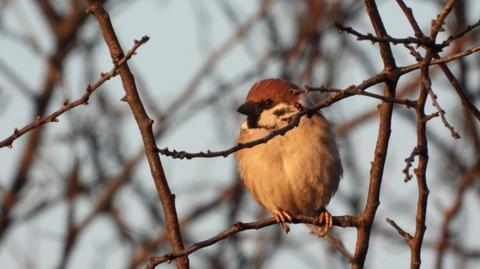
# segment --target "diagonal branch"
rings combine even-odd
[[[342,90],[333,91],[334,93],[326,100],[311,108],[307,111],[303,111],[293,117],[291,123],[284,127],[275,131],[264,137],[247,143],[237,145],[228,149],[219,151],[214,151],[208,150],[205,152],[202,151],[194,153],[187,152],[185,151],[171,150],[167,147],[166,148],[156,149],[160,154],[177,159],[207,158],[222,157],[226,157],[235,152],[245,148],[250,148],[254,146],[268,142],[271,139],[278,135],[283,135],[287,132],[292,129],[298,124],[296,116],[302,116],[330,105],[345,98],[355,95],[363,95],[382,100],[385,102],[402,104],[408,107],[414,107],[415,103],[407,99],[399,99],[387,96],[382,96],[366,92],[365,90],[373,86],[386,81],[388,77],[384,71],[365,80],[361,83],[357,85],[352,85]],[[478,51],[480,51],[480,46],[478,46],[444,58],[433,59],[430,63],[430,65],[441,65],[469,55]],[[422,64],[419,63],[397,68],[399,75],[403,75],[419,69],[420,69]],[[319,88],[309,88],[315,91]]]
[[[445,63],[447,63],[438,61],[438,59],[434,59],[431,63],[439,64],[442,70],[450,82],[460,99],[463,105],[473,114],[478,121],[480,121],[480,112],[467,95],[459,82]],[[417,37],[422,37],[424,35],[414,17],[412,10],[401,0],[397,0],[398,4],[404,13],[411,25]],[[439,25],[443,24],[443,21],[438,21],[442,18],[444,19],[446,15],[446,10],[450,11],[455,1],[449,1],[445,6],[444,11],[438,16],[436,21],[434,24],[438,29],[432,30],[431,37],[434,33],[436,38],[436,35],[440,29]],[[469,54],[480,50],[480,46],[470,49],[458,54]],[[438,54],[434,51],[434,58],[440,58]],[[456,58],[453,54],[451,57]],[[463,35],[466,33],[460,33]],[[449,58],[443,58],[446,60]]]
[[[195,243],[180,252],[173,252],[157,257],[151,257],[150,262],[146,267],[146,269],[152,269],[162,263],[169,262],[178,258],[186,256],[198,250],[212,245],[218,242],[245,230],[256,230],[276,224],[277,224],[277,220],[273,217],[253,222],[237,222],[229,228],[206,240]],[[357,218],[352,216],[338,216],[333,218],[333,224],[342,227],[355,227],[357,224]],[[303,223],[315,225],[322,225],[319,218],[308,216],[299,215],[295,216],[292,216],[292,223]]]
[[[402,228],[393,220],[389,218],[387,218],[386,221],[397,231],[399,235],[403,237],[407,244],[410,246],[412,238],[413,238],[411,235]]]
[[[203,158],[209,158],[222,156],[225,157],[239,150],[246,148],[250,148],[260,144],[266,143],[271,139],[279,135],[283,135],[298,125],[300,121],[301,117],[315,112],[321,109],[350,96],[355,95],[347,91],[340,91],[331,95],[326,99],[318,104],[310,108],[302,110],[296,114],[292,116],[291,121],[285,126],[277,130],[273,131],[264,137],[247,143],[239,144],[226,150],[218,151],[211,151],[194,153],[190,153],[183,151],[169,150],[168,148],[158,149],[160,154],[174,158],[183,159],[189,159],[202,157]],[[360,91],[386,80],[386,75],[382,72],[370,78],[355,86],[351,86],[348,88],[354,88]]]
[[[11,148],[14,141],[23,135],[36,128],[47,123],[58,122],[58,117],[70,110],[78,106],[83,105],[88,105],[90,95],[108,80],[118,75],[117,70],[118,72],[119,67],[126,63],[131,57],[135,55],[138,48],[149,40],[149,36],[144,36],[139,41],[135,40],[134,45],[127,53],[122,59],[120,59],[108,73],[101,73],[101,77],[94,83],[87,86],[83,95],[75,101],[71,102],[67,99],[64,101],[63,106],[54,112],[44,117],[38,116],[36,118],[33,122],[20,129],[15,128],[12,135],[1,141],[0,142],[0,148],[5,147]]]
[[[449,44],[436,44],[430,41],[429,39],[425,38],[414,37],[398,38],[393,37],[387,34],[383,36],[376,36],[371,33],[363,34],[359,32],[351,27],[344,26],[339,23],[335,23],[335,27],[341,32],[344,32],[355,36],[357,40],[362,41],[370,41],[373,43],[391,43],[395,45],[400,44],[415,44],[421,46],[428,47],[432,47],[434,46],[439,48],[437,49],[441,49]]]
[[[480,20],[477,21],[477,22],[471,25],[469,25],[462,31],[456,34],[449,36],[443,43],[448,45],[453,41],[464,36],[466,34],[470,32],[479,27],[480,27]]]
[[[459,59],[474,53],[480,51],[480,45],[475,47],[474,47],[455,54],[446,57],[440,58],[442,57],[438,57],[430,62],[430,66],[434,65],[438,65],[442,68],[442,72],[444,69],[441,67],[444,66],[446,67],[446,63]],[[420,69],[421,65],[421,64],[417,63],[415,64],[414,64],[402,67],[399,68],[399,72],[401,75]],[[469,101],[468,97],[466,101],[470,102],[470,99]],[[476,113],[477,112],[471,111],[472,113]],[[463,101],[462,99],[462,103],[463,105]],[[473,105],[474,109],[476,109]]]
[[[400,104],[405,106],[409,108],[415,107],[415,102],[411,100],[407,99],[401,99],[389,97],[369,92],[364,89],[359,88],[354,85],[348,87],[344,89],[335,89],[327,88],[323,85],[319,87],[315,87],[305,86],[307,92],[313,92],[313,91],[333,93],[345,92],[352,95],[358,95],[370,97],[379,100],[396,104]]]
[[[451,234],[451,224],[455,217],[459,212],[465,199],[465,195],[469,188],[474,184],[476,179],[478,181],[480,173],[480,160],[477,160],[477,162],[465,172],[456,192],[454,200],[450,207],[444,210],[444,218],[441,225],[439,237],[436,249],[437,254],[434,268],[443,268],[443,262],[445,258],[445,252],[447,248],[451,243],[449,242]]]
[[[126,95],[123,99],[127,102],[137,123],[143,141],[145,153],[149,164],[151,173],[161,201],[165,218],[166,227],[171,245],[173,250],[177,252],[184,250],[183,243],[175,205],[174,196],[171,192],[159,156],[156,152],[157,148],[153,131],[153,121],[147,114],[141,100],[136,86],[134,77],[128,65],[124,64],[118,69]],[[112,60],[117,64],[124,54],[110,20],[109,15],[102,5],[101,1],[97,0],[86,0],[87,8],[96,18],[102,31],[104,39],[110,51]],[[183,257],[177,260],[177,268],[185,269],[189,267],[189,262],[187,257]]]

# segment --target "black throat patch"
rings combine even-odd
[[[259,115],[250,115],[248,116],[247,117],[247,122],[248,128],[252,129],[253,128],[258,128],[258,123]]]

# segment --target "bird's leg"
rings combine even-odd
[[[274,217],[281,226],[283,230],[287,233],[289,232],[289,227],[287,222],[291,222],[292,220],[292,218],[287,212],[279,210],[276,210],[272,212]]]
[[[323,223],[322,226],[319,227],[318,231],[318,235],[322,236],[322,237],[326,235],[332,227],[333,225],[333,219],[331,214],[324,208],[323,209],[319,216],[319,223]]]

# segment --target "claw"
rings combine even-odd
[[[322,237],[326,235],[332,227],[333,225],[333,218],[331,214],[327,211],[325,210],[321,212],[319,216],[319,223],[323,223],[323,224],[318,230],[318,235],[322,236]]]
[[[274,212],[273,210],[273,215],[277,221],[281,226],[283,230],[287,233],[289,232],[289,228],[288,223],[292,221],[292,217],[286,212],[285,211],[275,210]]]

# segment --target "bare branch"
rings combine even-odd
[[[436,264],[435,268],[443,268],[442,266],[445,255],[444,254],[449,244],[451,234],[450,227],[451,223],[456,215],[458,214],[462,206],[466,191],[468,190],[479,176],[480,172],[480,159],[464,174],[463,178],[458,187],[454,202],[452,204],[450,207],[444,210],[444,217],[443,222],[441,226],[437,247]]]
[[[63,106],[54,112],[44,117],[38,116],[34,119],[36,120],[20,129],[15,128],[12,135],[1,141],[0,142],[0,148],[5,147],[11,148],[14,141],[23,135],[34,129],[47,123],[55,122],[59,121],[58,117],[70,110],[78,106],[83,105],[88,105],[88,102],[90,95],[108,80],[117,75],[118,68],[127,62],[136,52],[138,48],[149,40],[149,36],[144,36],[139,41],[135,40],[134,45],[127,53],[122,59],[120,59],[108,73],[101,73],[100,78],[94,83],[87,86],[83,95],[75,101],[71,102],[67,99],[64,101]]]
[[[391,123],[393,111],[393,103],[383,102],[379,107],[379,112],[380,116],[376,146],[370,173],[370,179],[367,200],[363,211],[361,215],[362,225],[359,225],[357,231],[357,238],[352,269],[359,269],[364,267],[370,240],[371,228],[374,221],[377,209],[380,203],[380,192],[390,137],[391,129]],[[380,52],[384,66],[384,71],[386,72],[389,79],[385,81],[384,90],[384,95],[388,97],[395,98],[396,90],[399,77],[398,74],[398,69],[389,44],[384,42],[379,44],[380,48]],[[387,34],[376,4],[374,0],[365,0],[364,2],[369,18],[377,36],[384,38]]]
[[[293,117],[292,118],[292,122],[286,126],[269,134],[263,138],[246,143],[237,145],[228,149],[220,151],[214,151],[208,150],[205,152],[201,151],[196,153],[190,153],[185,151],[171,150],[167,147],[165,148],[157,149],[160,154],[174,158],[182,159],[203,158],[226,157],[235,152],[242,149],[251,147],[268,142],[271,139],[278,135],[283,135],[296,126],[297,122],[296,116],[302,116],[330,105],[347,97],[354,95],[363,95],[372,97],[386,102],[402,104],[408,107],[413,107],[416,105],[411,100],[405,99],[398,99],[386,96],[382,96],[371,93],[365,92],[366,89],[379,83],[385,82],[387,78],[384,72],[381,72],[357,85],[353,85],[341,90],[330,90],[319,88],[315,88],[307,87],[314,91],[327,91],[336,92],[327,102],[323,102],[308,110],[301,112]],[[430,62],[431,65],[438,64],[442,64],[464,57],[480,50],[480,46],[443,58],[435,59]],[[420,63],[398,68],[400,74],[402,75],[411,72],[420,68]],[[433,115],[438,117],[438,114]]]
[[[184,247],[175,206],[174,197],[171,192],[159,156],[156,152],[156,147],[155,137],[153,133],[153,120],[149,118],[142,103],[136,86],[134,77],[127,64],[124,64],[119,67],[118,71],[121,77],[124,89],[126,94],[124,99],[128,104],[136,121],[142,137],[145,152],[156,188],[162,204],[165,217],[166,226],[171,245],[174,251],[182,251]],[[102,31],[105,42],[109,48],[112,60],[117,64],[124,54],[110,20],[109,15],[103,7],[101,2],[97,0],[86,0],[87,8],[96,18]],[[188,257],[183,257],[177,260],[177,267],[183,269],[189,268],[189,262]]]
[[[460,98],[463,106],[465,106],[480,122],[480,112],[465,93],[460,84],[451,71],[445,63],[450,62],[450,60],[454,60],[459,57],[463,57],[470,54],[480,50],[480,45],[460,53],[444,58],[441,62],[440,59],[435,59],[430,62],[435,64],[439,64],[442,70],[445,74],[454,88],[457,94]],[[425,37],[414,17],[411,9],[401,0],[397,0],[398,4],[408,19],[415,33],[416,37]],[[438,31],[439,31],[447,13],[453,8],[455,1],[449,1],[445,6],[444,10],[437,17],[437,19],[434,23],[438,29],[432,29],[431,36],[434,40]],[[436,58],[440,58],[439,56],[435,51],[434,56]],[[479,23],[477,22],[475,25]]]
[[[151,257],[150,262],[145,268],[148,269],[153,269],[158,265],[165,262],[169,262],[178,258],[186,256],[200,249],[207,247],[233,235],[246,230],[256,230],[276,224],[278,223],[274,217],[270,217],[270,218],[257,221],[244,223],[245,222],[237,222],[229,228],[206,240],[195,243],[180,252],[173,252],[157,257]],[[333,223],[338,226],[345,227],[354,227],[357,225],[357,221],[356,217],[348,216],[338,216],[333,218]],[[319,218],[308,216],[297,215],[292,217],[292,223],[304,223],[319,226],[323,224],[319,222]]]
[[[404,169],[402,171],[405,175],[405,177],[404,182],[408,182],[414,176],[410,174],[410,169],[412,166],[416,155],[417,156],[419,153],[417,147],[415,147],[407,158],[405,159],[406,165]]]
[[[327,88],[323,85],[319,87],[315,87],[305,86],[306,90],[306,92],[315,92],[313,91],[323,92],[336,93],[343,92],[347,94],[356,95],[360,95],[374,98],[383,101],[398,104],[404,105],[408,108],[414,107],[415,106],[415,102],[411,100],[406,99],[402,99],[387,97],[385,96],[372,93],[366,91],[353,85],[348,87],[344,89],[333,89]]]
[[[400,236],[402,236],[408,245],[410,245],[413,237],[407,232],[400,227],[395,221],[389,218],[387,218],[386,221],[398,232]]]
[[[480,45],[475,47],[462,51],[464,52],[457,53],[446,57],[433,59],[430,63],[430,65],[438,65],[442,66],[449,62],[459,59],[474,53],[478,51],[480,51]],[[399,69],[399,73],[402,75],[416,70],[420,68],[420,64],[419,63],[401,67]]]
[[[457,139],[461,138],[458,132],[456,132],[454,127],[450,124],[446,118],[445,113],[445,112],[438,102],[438,100],[437,96],[433,91],[431,88],[430,89],[428,92],[429,95],[431,99],[433,105],[437,110],[440,117],[444,125],[450,132],[453,138]]]
[[[417,60],[423,60],[419,63],[421,66],[421,80],[422,78],[421,88],[417,102],[416,110],[417,144],[416,148],[419,158],[418,165],[415,171],[417,179],[418,193],[418,197],[416,215],[416,224],[415,235],[411,240],[409,245],[411,252],[411,268],[420,268],[421,264],[421,255],[422,245],[426,228],[426,215],[429,191],[426,178],[427,168],[429,158],[428,153],[428,142],[426,133],[427,123],[426,116],[424,110],[427,97],[429,93],[433,93],[431,87],[431,82],[429,74],[429,67],[431,62],[434,57],[438,56],[437,51],[432,48],[427,48],[424,60],[417,54]],[[452,9],[456,0],[450,0],[445,5],[441,12],[437,15],[437,19],[432,22],[431,32],[429,38],[433,43],[439,31],[443,30],[442,26],[446,17]],[[396,0],[408,18],[417,37],[424,37],[410,9],[400,0]],[[442,111],[437,102],[439,110],[438,113],[442,118]]]
[[[292,116],[290,122],[285,126],[270,133],[265,137],[242,144],[239,144],[226,150],[218,151],[212,151],[193,153],[189,153],[185,151],[169,150],[168,148],[158,149],[157,150],[160,154],[174,158],[182,159],[202,158],[209,158],[222,156],[225,157],[239,150],[246,148],[250,148],[260,144],[266,143],[271,139],[279,135],[283,135],[298,125],[300,121],[301,117],[313,113],[338,101],[353,95],[346,91],[340,91],[331,95],[326,99],[320,103],[310,108],[303,110]],[[366,80],[365,80],[360,84],[356,86],[350,86],[349,88],[353,87],[356,89],[364,89],[381,82],[386,79],[384,73],[380,73]]]
[[[471,32],[477,28],[480,27],[480,20],[477,21],[477,22],[471,25],[469,25],[462,31],[454,35],[449,36],[443,43],[448,45],[452,43],[451,42],[457,39],[462,37],[468,33]]]
[[[324,238],[337,250],[351,263],[353,260],[353,256],[345,246],[341,240],[333,235],[329,233],[330,234],[326,234]],[[318,234],[315,232],[319,230],[313,229],[311,229],[312,233],[318,236],[322,236]]]
[[[338,23],[335,23],[335,27],[341,32],[345,32],[354,36],[360,41],[370,41],[373,43],[391,43],[395,45],[400,44],[414,44],[425,47],[434,47],[440,50],[448,44],[436,44],[430,40],[426,38],[409,37],[405,38],[396,38],[391,36],[387,34],[383,36],[376,36],[371,33],[363,34],[355,30],[351,27],[347,27],[342,25]]]

